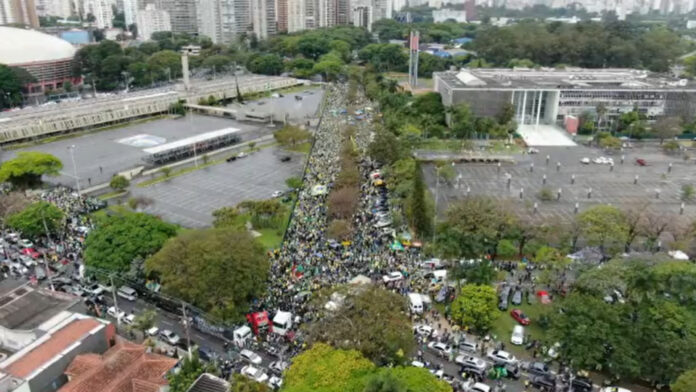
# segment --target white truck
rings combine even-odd
[[[423,310],[423,304],[422,297],[420,294],[416,293],[408,293],[409,305],[409,309],[412,314],[422,314]]]
[[[285,336],[293,327],[293,317],[291,313],[279,310],[275,315],[273,319],[273,332],[281,336]]]
[[[251,337],[252,333],[251,328],[245,325],[238,328],[233,331],[233,340],[236,346],[243,347],[248,339]]]

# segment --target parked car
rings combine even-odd
[[[589,378],[577,376],[572,379],[571,383],[571,387],[573,392],[593,392],[593,383]]]
[[[631,392],[630,390],[625,388],[613,386],[608,386],[610,387],[605,387],[600,390],[600,392]]]
[[[488,358],[497,364],[513,364],[517,362],[517,359],[511,354],[505,351],[501,350],[491,350],[488,354]]]
[[[403,276],[400,272],[396,271],[398,272],[391,272],[388,274],[383,276],[383,281],[384,283],[388,283],[403,280]]]
[[[278,374],[282,374],[287,368],[289,366],[288,362],[282,361],[275,361],[270,363],[269,368],[270,371]]]
[[[511,317],[516,320],[520,324],[525,326],[530,324],[530,319],[519,309],[512,309],[510,313]]]
[[[22,239],[19,241],[19,245],[23,248],[33,248],[34,245],[30,240],[26,239]]]
[[[434,338],[437,337],[437,331],[432,328],[431,326],[427,325],[416,325],[415,327],[414,325],[414,330],[418,335],[423,336],[430,337]]]
[[[511,291],[511,287],[509,286],[504,286],[501,290],[501,291],[499,295],[499,303],[498,308],[503,311],[507,310],[508,307],[509,297]]]
[[[437,342],[429,342],[428,347],[436,352],[441,356],[446,357],[444,356],[449,356],[452,350],[450,346],[445,343]]]
[[[522,303],[522,292],[520,289],[516,289],[514,293],[513,294],[511,302],[513,305],[518,306]]]
[[[462,338],[459,343],[458,347],[460,351],[469,352],[478,352],[479,347],[477,343],[475,341]]]
[[[529,379],[533,387],[540,389],[543,387],[547,390],[554,390],[556,385],[554,376],[550,375],[543,376],[534,376]]]
[[[526,370],[530,375],[539,376],[547,376],[545,375],[551,374],[549,368],[547,364],[543,362],[530,362]]]
[[[481,370],[485,370],[487,366],[486,362],[483,359],[472,356],[466,355],[460,355],[455,358],[455,363],[463,366]]]
[[[257,368],[251,365],[246,365],[241,369],[241,373],[246,376],[256,381],[261,383],[265,382],[269,379],[268,375],[264,373],[262,369]]]
[[[510,342],[515,345],[522,345],[524,342],[524,327],[520,325],[514,325],[511,337]]]
[[[124,318],[126,313],[117,308],[113,306],[107,309],[107,314],[110,316],[120,320]]]
[[[124,317],[122,321],[127,325],[131,325],[134,323],[136,316],[135,314],[131,313]]]
[[[257,354],[247,349],[245,349],[240,352],[240,357],[245,360],[253,364],[254,364],[258,365],[262,363],[262,358]]]
[[[147,335],[152,337],[157,336],[159,332],[159,328],[155,326],[153,326],[153,327],[147,330]]]
[[[180,341],[181,340],[179,336],[175,333],[169,330],[161,330],[158,336],[166,342],[172,345],[177,345]]]

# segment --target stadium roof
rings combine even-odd
[[[69,42],[59,38],[33,30],[0,26],[0,63],[12,66],[69,59],[74,57],[76,50]]]

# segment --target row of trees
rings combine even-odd
[[[340,169],[333,187],[330,192],[327,203],[329,224],[328,231],[329,236],[337,240],[347,240],[352,232],[351,219],[356,211],[360,195],[360,182],[361,178],[358,166],[358,152],[355,147],[354,141],[355,131],[354,127],[348,127],[343,130],[342,146],[340,153]]]
[[[204,230],[193,230],[180,233],[178,227],[147,214],[124,211],[117,214],[96,216],[95,228],[85,240],[85,264],[99,272],[115,272],[120,276],[136,282],[155,280],[162,284],[163,292],[185,301],[207,312],[220,321],[233,321],[241,319],[251,301],[263,292],[269,266],[263,247],[243,228],[243,220],[237,219],[240,213],[239,208],[219,210],[215,217],[216,228]],[[257,225],[273,225],[275,216],[284,216],[273,203],[249,202],[239,207],[245,218],[250,215]]]
[[[507,203],[484,197],[470,197],[454,203],[448,208],[444,220],[438,224],[434,245],[437,253],[446,258],[477,258],[486,253],[493,259],[498,257],[513,258],[525,256],[533,258],[542,247],[552,247],[563,253],[574,252],[580,245],[597,246],[605,257],[610,257],[621,252],[634,250],[657,251],[660,240],[665,239],[665,245],[691,253],[694,249],[694,223],[685,218],[650,211],[646,206],[630,206],[623,209],[608,205],[598,205],[581,212],[569,224],[532,219],[526,210],[517,210]]]
[[[624,22],[599,23],[595,22],[582,22],[575,24],[547,23],[532,21],[523,21],[514,25],[502,27],[485,26],[478,31],[472,45],[479,57],[494,65],[505,66],[513,59],[528,59],[534,64],[545,66],[555,66],[563,64],[593,68],[612,67],[646,68],[653,71],[667,72],[678,56],[686,51],[687,46],[676,33],[662,26],[646,26]]]

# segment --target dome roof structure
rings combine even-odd
[[[33,30],[0,26],[0,64],[12,66],[55,61],[60,60],[72,59],[76,53],[76,49],[68,42],[59,38]]]

